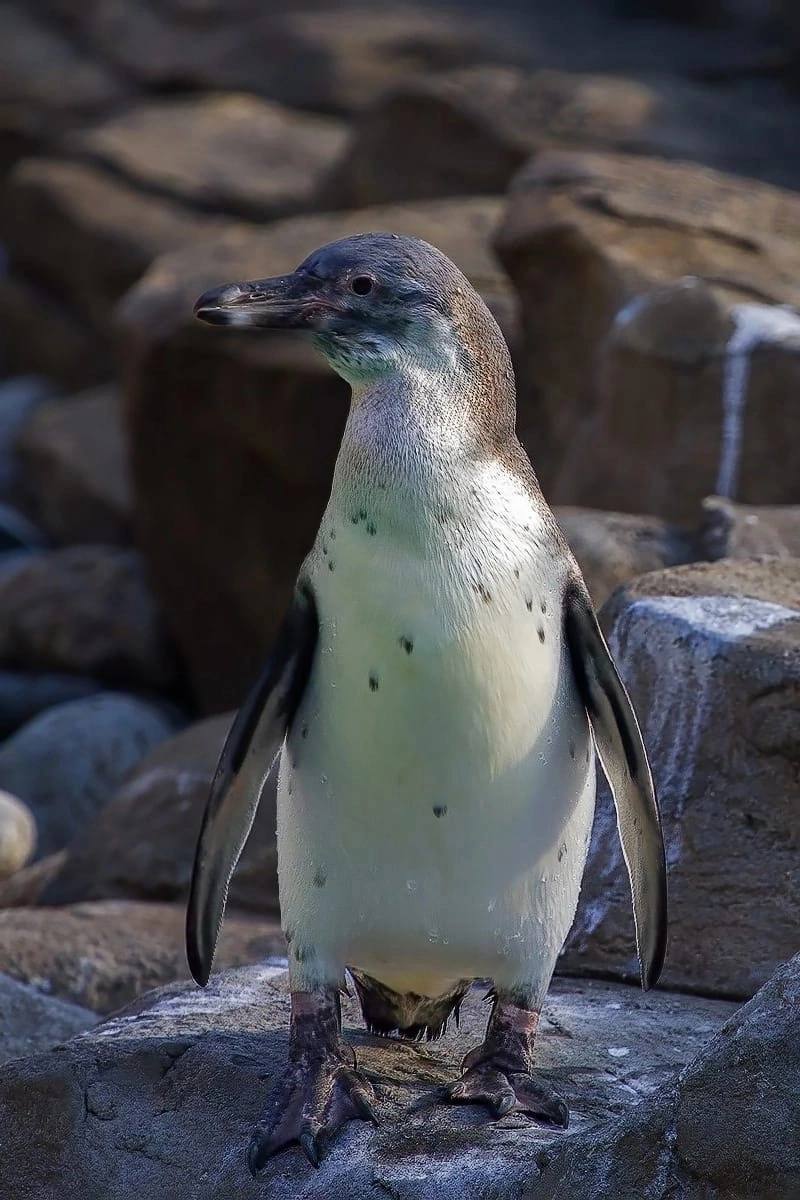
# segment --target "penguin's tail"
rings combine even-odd
[[[358,996],[366,1025],[371,1033],[387,1036],[392,1035],[415,1041],[436,1039],[444,1033],[451,1014],[458,1027],[460,1006],[471,985],[472,980],[460,980],[446,993],[435,998],[412,993],[398,993],[367,974],[349,967]]]

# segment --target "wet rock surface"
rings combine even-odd
[[[390,1194],[425,1200],[433,1193],[442,1198],[518,1195],[533,1186],[549,1161],[568,1150],[584,1131],[594,1130],[644,1097],[661,1095],[675,1071],[690,1061],[731,1012],[730,1004],[641,992],[620,985],[561,981],[554,985],[541,1024],[538,1062],[564,1093],[572,1109],[572,1124],[565,1134],[512,1114],[496,1123],[470,1107],[411,1107],[453,1076],[465,1051],[481,1039],[488,1011],[476,990],[465,1003],[460,1030],[425,1048],[352,1033],[361,1066],[386,1089],[380,1103],[383,1125],[376,1131],[355,1123],[338,1139],[317,1173],[295,1148],[277,1159],[257,1182],[250,1177],[245,1162],[246,1145],[265,1098],[270,1078],[285,1060],[288,1010],[285,973],[255,966],[214,976],[206,992],[173,986],[142,1001],[55,1055],[43,1055],[6,1067],[0,1076],[0,1105],[6,1154],[0,1164],[0,1186],[21,1200],[33,1197],[79,1196],[90,1186],[114,1200],[135,1192],[148,1199],[193,1197],[328,1196],[337,1191],[354,1198]],[[345,1027],[360,1026],[352,1000],[345,1002]],[[45,1123],[48,1134],[34,1152],[31,1134]]]
[[[0,961],[6,974],[45,993],[102,1013],[119,1008],[156,986],[190,977],[185,957],[185,907],[180,904],[163,904],[121,900],[107,900],[55,909],[18,907],[0,911]],[[286,948],[277,920],[243,915],[233,910],[228,913],[215,957],[216,969],[267,960],[275,956],[285,956]]]
[[[53,707],[26,724],[0,747],[0,787],[20,797],[33,810],[38,830],[37,852],[41,857],[68,844],[83,828],[91,816],[103,806],[125,776],[154,745],[168,737],[178,725],[175,712],[159,705],[119,693],[106,692]]]
[[[611,649],[639,716],[661,805],[669,878],[670,933],[663,983],[686,990],[748,997],[795,948],[800,908],[798,865],[798,758],[800,751],[797,698],[800,681],[800,559],[766,559],[690,565],[643,576],[617,591],[603,610],[602,619]],[[569,971],[637,974],[628,889],[610,797],[602,792],[578,913],[561,962]]]
[[[61,904],[112,897],[185,901],[188,894],[195,849],[213,775],[233,714],[227,714],[199,722],[163,742],[144,758],[69,847],[66,858],[44,888],[41,898],[44,903]],[[230,886],[230,904],[272,915],[278,912],[275,775],[274,771],[267,783],[251,835]]]

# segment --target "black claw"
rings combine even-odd
[[[256,1131],[252,1137],[248,1147],[247,1156],[248,1168],[255,1179],[266,1162],[269,1156],[268,1149],[268,1140]]]
[[[563,1128],[567,1128],[569,1124],[569,1110],[567,1104],[563,1101],[559,1100],[556,1105],[556,1110],[553,1118],[553,1122]]]
[[[504,1094],[493,1104],[493,1115],[498,1119],[500,1119],[513,1109],[516,1103],[516,1097],[511,1094]]]
[[[376,1127],[380,1124],[378,1116],[367,1098],[359,1091],[352,1092],[352,1100],[361,1118],[370,1122]]]
[[[316,1137],[309,1131],[305,1130],[300,1135],[298,1139],[299,1143],[311,1165],[318,1169],[320,1163],[320,1152],[318,1143]]]

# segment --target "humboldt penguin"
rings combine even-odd
[[[654,985],[662,967],[666,933],[666,876],[660,818],[640,729],[595,617],[584,581],[515,432],[515,381],[506,342],[488,309],[463,274],[436,248],[415,238],[379,233],[348,237],[315,250],[292,274],[210,290],[196,302],[196,317],[213,325],[304,331],[351,388],[351,402],[326,509],[268,662],[232,726],[212,786],[197,851],[187,919],[187,957],[198,984],[208,980],[230,879],[251,826],[266,777],[279,756],[278,841],[280,905],[288,945],[291,1005],[289,1058],[250,1141],[248,1162],[255,1174],[273,1154],[296,1141],[315,1166],[332,1135],[349,1119],[376,1120],[376,1095],[341,1034],[340,995],[349,972],[370,1031],[412,1039],[438,1037],[475,979],[490,980],[492,1004],[486,1034],[441,1099],[484,1104],[496,1118],[516,1109],[559,1126],[568,1124],[566,1103],[535,1069],[534,1043],[540,1012],[560,950],[574,918],[591,832],[595,799],[595,748],[612,790],[631,888],[642,985]]]

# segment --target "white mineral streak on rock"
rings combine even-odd
[[[683,811],[690,792],[698,750],[704,731],[710,725],[709,706],[715,704],[715,662],[720,647],[726,642],[742,639],[781,623],[800,619],[800,611],[743,596],[657,596],[638,599],[626,608],[610,633],[609,644],[623,678],[633,685],[643,660],[655,657],[655,666],[649,677],[664,683],[650,694],[638,713],[664,816],[664,829],[668,865],[672,866],[680,860]]]
[[[716,493],[733,500],[737,490],[741,453],[744,411],[746,406],[752,352],[763,344],[788,346],[800,352],[800,315],[789,307],[749,303],[735,306],[731,314],[734,321],[734,330],[727,344],[723,381],[723,423]]]

